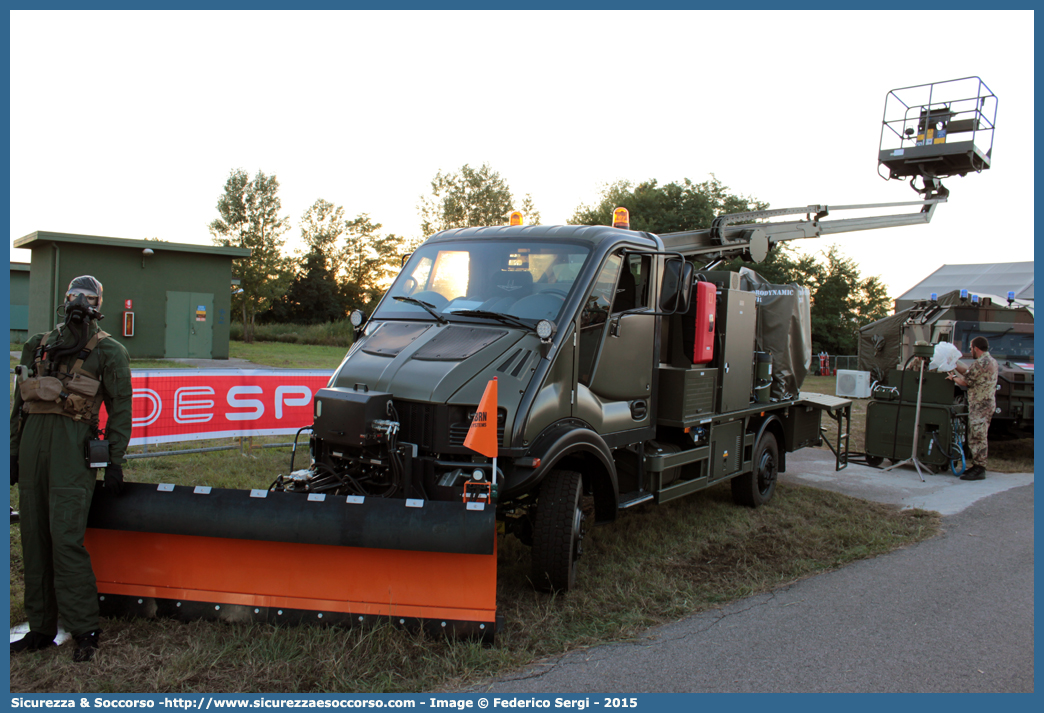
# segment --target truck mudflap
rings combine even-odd
[[[498,626],[496,611],[496,539],[495,508],[492,504],[350,497],[128,483],[119,497],[97,486],[89,515],[85,544],[91,556],[103,614],[327,624],[364,624],[382,620],[461,635],[491,638]]]

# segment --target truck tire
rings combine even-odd
[[[779,456],[776,438],[770,431],[766,430],[757,443],[752,464],[752,472],[733,478],[731,482],[733,500],[737,504],[755,508],[768,502],[773,496],[777,484]]]
[[[555,470],[548,474],[541,486],[537,503],[532,539],[532,579],[535,587],[541,591],[566,592],[573,588],[575,584],[577,561],[582,552],[585,516],[581,508],[582,480],[580,473],[566,470]]]

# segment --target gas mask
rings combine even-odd
[[[102,316],[97,308],[97,296],[80,293],[69,293],[65,305],[65,318],[67,323],[80,324],[86,321],[102,319]]]
[[[66,294],[66,300],[60,308],[58,313],[60,317],[64,316],[64,325],[60,330],[56,343],[58,347],[51,357],[55,359],[79,352],[83,349],[90,337],[89,323],[93,320],[101,320],[103,316],[99,310],[102,299],[102,284],[92,276],[76,277],[70,284]]]

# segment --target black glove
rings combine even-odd
[[[12,487],[17,484],[19,480],[18,461],[18,456],[11,454],[11,460],[10,481]]]
[[[113,464],[105,467],[104,480],[104,487],[114,495],[119,496],[123,489],[124,482],[122,466]]]

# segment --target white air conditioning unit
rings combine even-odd
[[[850,398],[869,398],[871,395],[871,376],[870,372],[853,370],[842,370],[837,370],[836,393],[837,396]]]

